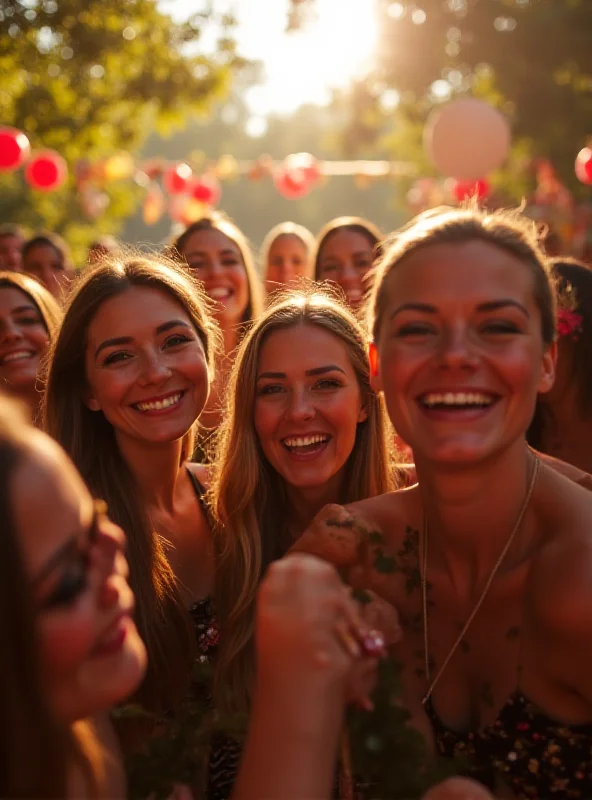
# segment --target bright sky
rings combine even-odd
[[[240,53],[248,58],[263,61],[266,77],[264,84],[249,90],[245,99],[255,118],[261,119],[271,112],[290,113],[305,102],[323,104],[328,101],[331,89],[346,87],[353,77],[363,73],[368,68],[377,40],[377,23],[374,11],[375,0],[315,0],[316,15],[303,31],[285,34],[288,0],[216,0],[216,7],[230,8],[238,20],[237,36]],[[163,7],[180,18],[189,14],[196,6],[196,0],[162,0]]]

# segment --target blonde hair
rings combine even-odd
[[[188,615],[181,602],[174,575],[161,542],[150,523],[134,477],[119,450],[112,426],[101,412],[91,411],[84,402],[86,383],[85,359],[88,329],[97,311],[104,302],[135,286],[157,289],[169,295],[185,309],[202,343],[209,365],[212,370],[220,333],[209,312],[210,303],[197,282],[186,269],[161,257],[153,258],[129,252],[119,253],[86,268],[70,292],[62,326],[51,350],[44,407],[44,427],[69,454],[93,494],[107,502],[111,517],[127,534],[131,585],[136,598],[136,615],[139,631],[147,647],[149,658],[148,672],[137,696],[149,708],[159,710],[171,708],[182,692],[184,680],[188,681],[194,642]],[[193,434],[191,430],[184,437],[180,463],[192,455]]]
[[[262,271],[265,276],[267,272],[269,255],[272,247],[277,240],[283,236],[293,236],[300,240],[307,252],[307,277],[313,278],[313,258],[316,242],[314,235],[305,227],[296,223],[287,221],[278,224],[271,229],[265,237],[261,246],[259,262]]]
[[[290,545],[286,516],[287,500],[285,482],[264,457],[254,426],[254,411],[258,362],[263,342],[275,331],[302,325],[316,326],[330,333],[344,343],[359,385],[367,419],[358,424],[354,447],[347,462],[340,501],[346,503],[381,494],[393,488],[393,476],[390,471],[386,416],[382,399],[370,386],[366,343],[362,328],[351,312],[329,293],[313,287],[308,290],[275,295],[271,305],[245,337],[239,349],[230,379],[226,414],[219,436],[210,496],[215,522],[215,538],[217,549],[216,602],[221,624],[221,643],[215,685],[220,706],[244,709],[248,706],[253,670],[252,644],[254,607],[258,584],[268,563],[285,554]]]
[[[421,214],[412,220],[408,226],[395,233],[372,274],[372,287],[369,302],[369,328],[377,341],[387,302],[386,284],[390,273],[410,254],[418,249],[434,245],[451,244],[463,244],[477,239],[506,251],[528,267],[533,277],[535,298],[541,313],[543,341],[549,345],[555,338],[556,319],[555,296],[551,280],[549,263],[540,245],[536,224],[515,211],[505,210],[488,211],[470,207],[462,209],[442,207]]]

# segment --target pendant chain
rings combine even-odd
[[[532,474],[527,493],[512,531],[503,549],[490,574],[482,593],[444,661],[432,680],[430,676],[428,630],[427,579],[428,540],[428,529],[427,516],[424,515],[423,538],[423,554],[421,576],[421,581],[423,613],[425,672],[428,685],[428,689],[422,701],[424,705],[432,694],[437,683],[462,641],[485,599],[494,579],[518,532],[522,523],[532,495],[540,467],[540,460],[535,456]]]

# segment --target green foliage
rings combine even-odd
[[[233,19],[217,15],[208,7],[182,25],[175,22],[150,0],[0,0],[0,119],[3,125],[11,125],[26,132],[34,148],[55,148],[69,161],[69,181],[59,191],[46,195],[28,189],[21,173],[0,178],[0,221],[17,221],[33,228],[44,226],[57,231],[80,248],[99,232],[113,232],[117,221],[131,213],[137,199],[137,187],[130,181],[105,187],[111,203],[99,222],[90,222],[84,215],[77,199],[74,165],[79,159],[99,159],[121,149],[135,153],[155,124],[164,132],[183,126],[188,114],[210,110],[212,101],[226,92],[233,68],[240,65],[231,39]],[[218,47],[207,57],[200,53],[200,35],[208,25],[218,33]]]
[[[592,133],[592,49],[589,44],[592,27],[592,2],[588,0],[400,0],[374,4],[379,15],[380,39],[376,69],[339,103],[348,106],[349,123],[343,145],[350,151],[373,141],[388,145],[395,158],[416,157],[423,175],[431,174],[421,150],[421,132],[429,111],[444,98],[433,93],[434,81],[445,81],[438,88],[449,88],[450,96],[470,94],[487,99],[511,118],[516,152],[502,173],[493,177],[495,186],[517,200],[524,192],[524,180],[516,182],[516,169],[532,156],[549,157],[570,187],[585,192],[574,177],[574,157]],[[397,112],[381,112],[381,99],[390,87],[400,92],[401,103]],[[315,0],[292,0],[303,19],[304,9],[314,7]]]

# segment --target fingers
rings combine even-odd
[[[453,777],[436,786],[431,789],[423,796],[422,800],[494,800],[493,796],[481,785],[471,780],[458,777]]]

